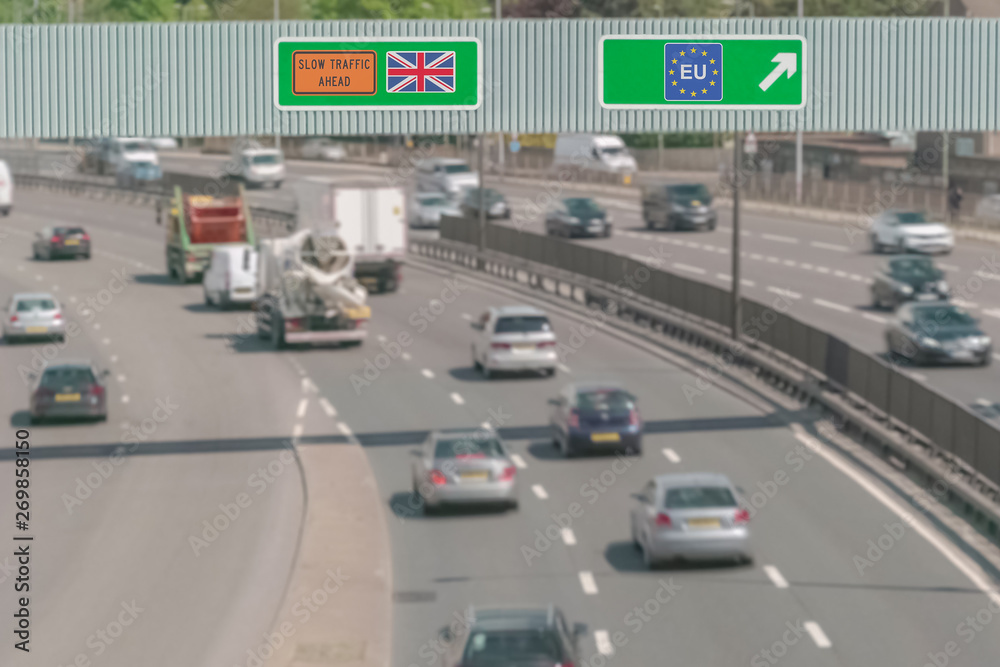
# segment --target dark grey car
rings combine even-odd
[[[648,229],[684,230],[714,230],[717,223],[717,214],[712,205],[712,196],[704,184],[674,184],[650,186],[643,189],[642,202],[642,216]]]
[[[612,220],[607,211],[590,198],[567,198],[560,201],[546,214],[545,225],[546,234],[568,237],[611,237]]]
[[[936,267],[930,258],[913,256],[898,256],[889,259],[875,274],[871,289],[873,307],[893,310],[903,303],[910,301],[935,301],[948,299],[949,289],[942,271]]]
[[[989,365],[992,359],[992,341],[979,327],[978,323],[967,311],[952,304],[909,303],[900,307],[894,320],[889,323],[885,334],[889,354],[894,357],[901,357],[917,365],[936,363],[951,363]]]
[[[547,608],[517,608],[467,609],[461,620],[441,629],[439,637],[447,649],[443,662],[444,667],[568,667],[581,664],[581,638],[588,633],[587,626],[580,623],[568,624],[562,611],[551,605]]]
[[[91,253],[91,241],[89,235],[82,227],[72,226],[54,226],[45,228],[36,233],[32,246],[33,256],[36,260],[43,259],[50,260],[61,257],[82,257],[89,260]]]

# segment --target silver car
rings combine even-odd
[[[66,325],[59,302],[49,293],[23,293],[14,295],[9,301],[3,323],[4,338],[8,343],[29,338],[43,338],[61,341],[65,339]]]
[[[471,323],[471,327],[476,331],[472,345],[472,359],[474,367],[488,379],[497,371],[539,371],[547,375],[554,375],[559,361],[557,351],[557,339],[546,313],[532,306],[509,306],[488,309],[478,320]]]
[[[417,458],[412,467],[412,485],[414,495],[422,498],[425,513],[431,513],[445,505],[496,504],[514,508],[518,507],[517,469],[499,435],[491,429],[449,430],[431,432],[420,450],[412,452]]]
[[[740,506],[736,490],[725,475],[713,473],[663,474],[648,482],[641,492],[634,495],[636,503],[631,512],[631,528],[633,542],[643,555],[644,561],[650,569],[665,561],[687,560],[720,560],[733,559],[743,563],[752,563],[753,555],[748,525],[750,518],[748,510]]]
[[[455,201],[443,193],[435,192],[419,192],[414,195],[413,204],[410,208],[411,219],[410,226],[416,228],[439,228],[442,216],[448,216],[457,217],[461,215],[461,210]]]

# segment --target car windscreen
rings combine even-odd
[[[253,164],[257,165],[268,164],[276,164],[280,163],[280,158],[278,155],[270,154],[263,155],[258,155],[253,157],[252,160]]]
[[[625,153],[625,148],[614,146],[616,147],[609,147],[599,148],[600,152],[606,155],[616,156]]]
[[[59,227],[53,229],[53,234],[59,236],[81,236],[86,234],[85,229],[78,227]]]
[[[587,198],[570,198],[563,201],[570,213],[575,215],[584,214],[592,214],[601,213],[602,209],[594,200]]]
[[[698,200],[702,202],[706,202],[710,200],[711,196],[706,187],[700,184],[693,184],[691,185],[684,185],[668,186],[668,190],[672,197],[681,200]]]
[[[462,662],[463,667],[506,667],[516,664],[563,664],[562,651],[558,639],[553,631],[547,627],[537,629],[514,629],[478,631],[473,630],[466,646]]]
[[[930,332],[942,327],[950,327],[971,326],[975,324],[975,320],[967,311],[955,307],[943,306],[936,308],[920,308],[915,311],[914,316],[918,328]]]
[[[442,197],[431,197],[418,200],[422,206],[435,207],[446,206],[448,203],[446,199]]]
[[[464,164],[450,164],[444,166],[444,171],[449,174],[467,173],[470,172],[470,168]]]
[[[937,279],[941,276],[941,272],[935,267],[930,259],[924,258],[906,258],[892,261],[890,264],[890,272],[893,277],[904,281],[923,280],[927,281]]]
[[[495,333],[528,333],[547,332],[551,331],[551,326],[547,317],[543,316],[508,316],[499,318],[496,324]]]
[[[736,500],[729,488],[720,486],[693,486],[668,489],[665,500],[665,507],[671,509],[691,509],[721,507],[731,507],[737,505]]]
[[[460,437],[438,440],[434,447],[434,458],[440,459],[459,458],[500,458],[504,456],[501,444],[493,437],[478,437],[471,435],[467,437]]]
[[[129,141],[121,142],[121,148],[122,152],[154,151],[154,148],[150,142],[143,140],[135,140],[133,141]]]
[[[581,391],[577,393],[577,407],[583,410],[612,411],[632,410],[635,406],[633,396],[626,391],[610,389],[611,390],[595,390]]]
[[[920,224],[927,223],[928,221],[924,213],[918,212],[901,212],[896,214],[896,218],[900,224]]]
[[[81,367],[65,367],[61,368],[51,368],[44,371],[40,382],[40,386],[50,388],[56,388],[66,386],[81,386],[95,383],[95,379],[93,373],[89,368]]]
[[[28,312],[36,310],[54,310],[56,307],[54,300],[45,298],[32,298],[28,299],[18,299],[16,309],[19,312]]]

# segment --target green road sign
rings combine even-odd
[[[385,37],[356,38],[284,37],[274,42],[274,104],[282,110],[469,110],[478,108],[482,101],[482,50],[478,38],[424,37],[419,38]]]
[[[665,36],[615,35],[602,37],[600,42],[598,83],[603,107],[611,109],[788,110],[802,108],[805,104],[805,39],[798,36],[754,35],[671,35]]]

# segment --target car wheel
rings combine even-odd
[[[517,511],[519,507],[519,501],[515,499],[510,501],[509,501],[507,505],[507,509],[510,511]]]
[[[604,238],[610,238],[612,233],[611,226],[609,225],[605,227],[605,228],[602,235]]]
[[[379,284],[379,291],[384,293],[389,292],[395,292],[397,289],[397,282],[395,276],[391,276],[381,280]]]
[[[656,570],[659,564],[658,561],[654,558],[646,544],[640,541],[640,547],[642,554],[644,565],[650,570]]]
[[[42,423],[43,419],[41,416],[34,415],[30,415],[29,418],[29,422],[34,425],[37,425]]]
[[[482,365],[474,356],[473,359],[473,366],[474,370],[478,372],[482,372]]]
[[[212,306],[212,301],[209,294],[207,290],[205,290],[204,293],[204,304],[207,306]]]
[[[560,441],[560,450],[562,455],[564,459],[569,459],[574,457],[575,453],[572,448],[569,437],[564,440]]]
[[[884,250],[883,246],[878,240],[877,234],[871,234],[871,242],[872,252],[875,254],[882,254]]]
[[[642,546],[636,534],[634,520],[630,518],[630,529],[633,547],[638,551],[642,551]]]
[[[83,257],[84,259],[88,260],[91,258],[91,254],[89,251],[83,255]]]
[[[481,371],[484,379],[489,380],[493,377],[493,373],[490,368],[485,365],[481,365]]]
[[[984,353],[980,361],[979,365],[983,367],[987,367],[991,365],[992,359],[992,354],[989,352]]]

